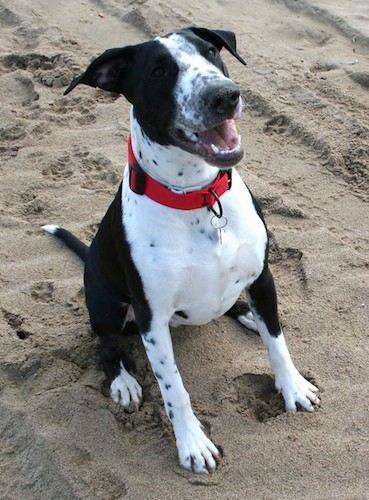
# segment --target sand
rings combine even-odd
[[[53,1],[4,0],[0,4],[0,87],[1,99],[0,142],[1,158],[0,211],[1,348],[0,361],[0,497],[6,499],[361,499],[369,499],[369,384],[368,380],[369,340],[369,70],[369,9],[367,0],[202,1],[115,0]],[[239,126],[246,153],[239,171],[262,205],[271,234],[271,267],[277,281],[281,318],[294,362],[301,372],[319,386],[322,405],[314,414],[285,415],[281,398],[274,390],[272,374],[260,339],[225,317],[203,327],[177,329],[173,335],[178,364],[196,411],[214,442],[222,448],[224,457],[216,473],[199,477],[178,467],[175,444],[156,385],[138,337],[130,339],[136,363],[135,373],[144,390],[144,403],[138,412],[125,412],[106,397],[95,339],[91,334],[83,298],[82,265],[69,251],[39,229],[43,224],[56,223],[69,228],[85,241],[90,241],[119,184],[126,157],[129,106],[124,99],[82,86],[66,97],[61,96],[65,87],[93,58],[107,48],[137,43],[191,24],[232,30],[237,34],[239,51],[248,63],[246,68],[228,54],[223,54],[233,79],[239,84],[246,105]]]

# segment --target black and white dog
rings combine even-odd
[[[171,341],[170,326],[204,324],[225,314],[236,317],[245,326],[258,331],[269,353],[270,364],[275,374],[276,387],[284,396],[286,411],[295,412],[297,404],[309,412],[320,402],[315,393],[318,389],[298,373],[291,359],[278,319],[276,294],[272,276],[268,268],[268,239],[264,220],[254,198],[233,167],[242,159],[243,151],[235,124],[242,107],[239,89],[229,77],[219,52],[223,47],[245,65],[237,50],[233,32],[192,27],[138,45],[108,50],[90,64],[86,71],[72,82],[65,94],[81,83],[124,95],[132,104],[131,127],[128,161],[123,181],[89,248],[60,226],[48,225],[43,228],[66,242],[85,262],[85,292],[92,328],[100,337],[102,365],[109,381],[112,400],[126,407],[131,403],[139,405],[142,398],[142,388],[124,366],[121,344],[126,322],[135,320],[164,400],[166,411],[174,429],[181,467],[198,472],[213,471],[221,454],[205,434],[192,409],[190,399],[177,368]],[[237,300],[244,288],[247,292],[248,305]]]

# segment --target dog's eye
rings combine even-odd
[[[162,66],[158,66],[154,68],[153,69],[151,72],[151,76],[155,78],[160,78],[164,76],[166,72],[165,68],[161,67]]]
[[[212,46],[208,48],[208,52],[207,53],[208,59],[214,59],[216,57],[217,51],[214,46],[213,48]]]

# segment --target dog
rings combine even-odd
[[[123,95],[132,104],[128,159],[122,182],[89,248],[66,230],[56,225],[47,225],[42,228],[64,241],[85,263],[84,281],[86,302],[93,331],[99,336],[102,366],[109,382],[112,399],[123,406],[139,405],[142,399],[142,388],[123,363],[122,340],[129,322],[135,321],[163,397],[166,413],[173,426],[181,467],[199,473],[214,471],[222,454],[204,432],[201,424],[194,414],[173,353],[170,328],[180,325],[202,325],[227,313],[246,327],[258,331],[268,351],[277,389],[282,393],[287,412],[295,412],[299,406],[311,413],[320,402],[315,393],[319,390],[299,373],[292,362],[278,318],[276,290],[268,264],[268,237],[265,223],[258,204],[234,167],[243,158],[243,150],[236,126],[242,107],[240,90],[230,78],[219,51],[224,48],[242,64],[246,64],[237,51],[235,34],[229,31],[189,27],[141,44],[107,50],[90,64],[84,73],[72,81],[65,94],[82,84]],[[248,302],[241,302],[238,297],[245,289]]]

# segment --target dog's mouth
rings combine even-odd
[[[241,138],[238,133],[234,119],[228,119],[209,129],[198,131],[193,131],[186,129],[173,129],[171,133],[173,144],[190,153],[199,155],[205,159],[208,163],[221,168],[234,166],[242,159],[244,152],[241,143]]]

